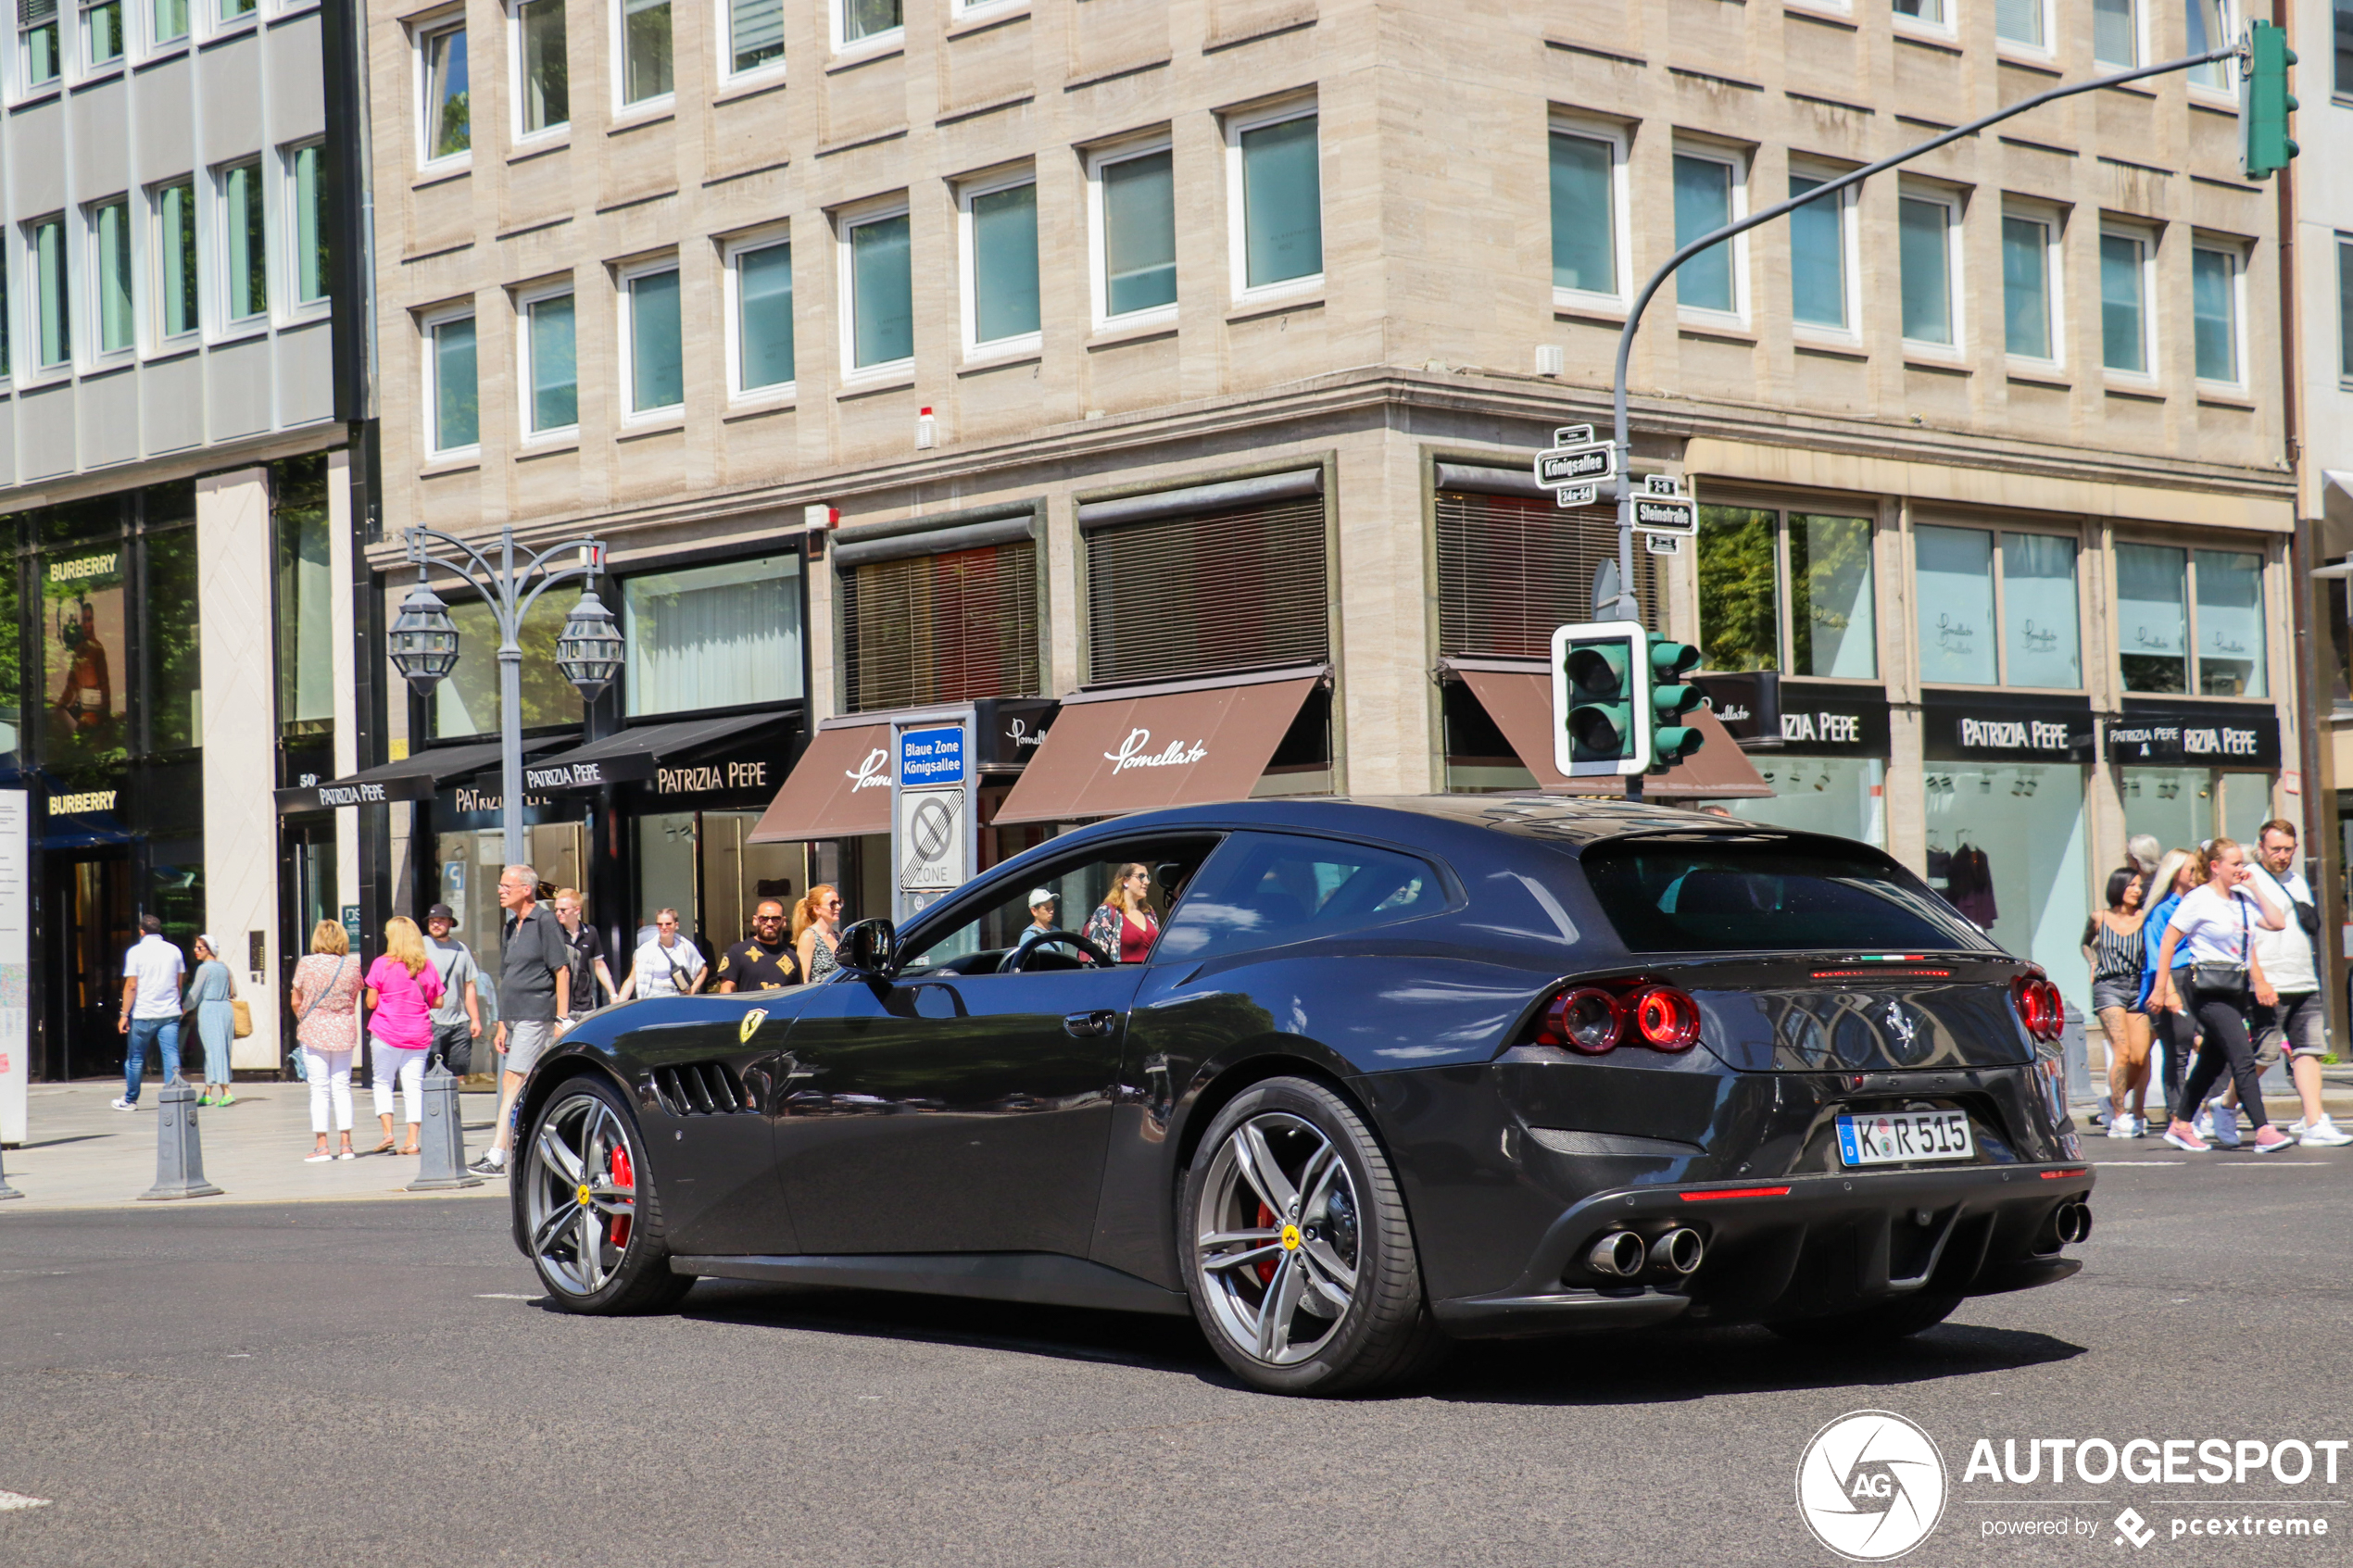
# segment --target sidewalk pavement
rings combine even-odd
[[[419,1158],[361,1153],[356,1160],[304,1163],[313,1148],[308,1086],[300,1082],[260,1082],[236,1085],[234,1105],[195,1110],[206,1177],[222,1196],[170,1201],[196,1205],[308,1200],[508,1197],[508,1183],[501,1177],[454,1192],[404,1193],[418,1172]],[[120,1078],[105,1081],[31,1085],[28,1090],[27,1144],[4,1152],[6,1180],[24,1199],[0,1203],[0,1226],[11,1213],[48,1210],[130,1207],[156,1182],[159,1082],[148,1080],[135,1111],[113,1111],[109,1103],[123,1091]],[[461,1101],[469,1159],[487,1148],[497,1106],[497,1092],[468,1091]],[[382,1141],[367,1092],[355,1094],[354,1148],[365,1151]],[[405,1138],[407,1127],[396,1122],[396,1136]]]

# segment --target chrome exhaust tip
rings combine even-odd
[[[1657,1237],[1649,1247],[1648,1262],[1655,1273],[1685,1278],[1697,1271],[1703,1261],[1705,1248],[1703,1239],[1697,1231],[1689,1227],[1677,1227]]]
[[[2055,1228],[2059,1240],[2066,1245],[2079,1244],[2088,1239],[2093,1232],[2093,1218],[2087,1202],[2077,1201],[2061,1206],[2055,1214]]]
[[[1642,1269],[1645,1255],[1645,1248],[1642,1237],[1632,1231],[1617,1230],[1604,1235],[1589,1251],[1586,1261],[1588,1266],[1594,1273],[1619,1278],[1630,1278]]]

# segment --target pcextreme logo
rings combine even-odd
[[[1946,1498],[1946,1474],[1941,1454],[1925,1431],[1904,1417],[1886,1411],[1860,1411],[1835,1419],[1818,1431],[1805,1449],[1795,1478],[1798,1510],[1814,1536],[1831,1551],[1853,1562],[1888,1562],[1910,1551],[1932,1532],[1943,1513]]]

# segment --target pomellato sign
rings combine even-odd
[[[1153,769],[1193,765],[1205,759],[1208,753],[1203,741],[1171,740],[1157,751],[1153,751],[1150,729],[1135,728],[1126,736],[1117,751],[1102,753],[1104,759],[1114,764],[1112,771],[1114,776],[1133,769]]]

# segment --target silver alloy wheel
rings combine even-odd
[[[1237,1348],[1270,1365],[1290,1365],[1306,1360],[1327,1346],[1344,1322],[1356,1290],[1360,1262],[1360,1207],[1349,1167],[1329,1137],[1309,1122],[1289,1112],[1272,1111],[1250,1118],[1233,1129],[1213,1157],[1195,1215],[1197,1266],[1213,1319]]]
[[[542,1123],[530,1148],[525,1171],[530,1248],[546,1279],[569,1295],[592,1297],[609,1283],[625,1253],[635,1223],[637,1160],[621,1117],[599,1097],[582,1092],[562,1100]]]

